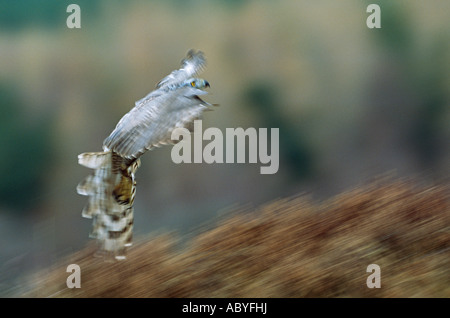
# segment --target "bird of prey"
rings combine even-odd
[[[93,229],[90,236],[98,240],[100,252],[113,256],[119,260],[125,258],[125,249],[132,244],[133,216],[133,204],[136,190],[135,173],[140,164],[140,156],[148,150],[166,144],[173,144],[171,137],[172,131],[178,128],[185,128],[192,129],[193,121],[200,118],[204,110],[210,110],[213,105],[202,100],[199,96],[207,94],[203,89],[210,86],[208,81],[196,77],[200,71],[204,69],[206,63],[203,53],[199,51],[190,50],[181,63],[181,68],[172,72],[158,83],[155,89],[143,98],[136,102],[134,108],[124,115],[110,135],[103,141],[103,152],[95,152],[83,153],[78,156],[78,164],[95,170],[93,174],[89,176],[77,186],[78,194],[89,196],[87,207],[83,208],[82,217],[93,218]]]

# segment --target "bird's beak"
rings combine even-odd
[[[210,86],[209,82],[205,80],[205,87],[210,87]]]

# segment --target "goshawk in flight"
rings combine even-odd
[[[173,143],[171,136],[173,130],[177,128],[191,128],[193,121],[200,118],[203,111],[210,109],[212,105],[202,100],[199,96],[207,94],[204,89],[210,85],[206,80],[195,77],[206,65],[203,53],[199,51],[190,50],[182,61],[182,68],[174,71],[163,79],[156,85],[156,89],[140,100],[135,103],[135,107],[123,116],[111,134],[103,141],[103,152],[92,152],[80,154],[77,159],[79,164],[95,170],[93,174],[89,176],[76,187],[79,194],[89,196],[89,200],[81,216],[93,219],[93,229],[90,237],[96,238],[100,246],[100,250],[113,256],[117,259],[125,259],[125,247],[132,245],[133,213],[133,204],[136,190],[135,173],[140,164],[140,156],[146,151],[159,146]]]

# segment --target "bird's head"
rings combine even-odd
[[[186,80],[186,85],[189,86],[199,89],[203,89],[210,86],[209,82],[203,79],[199,78],[192,78],[187,81]]]

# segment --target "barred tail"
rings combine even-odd
[[[93,229],[90,236],[97,239],[100,246],[100,251],[112,255],[117,259],[125,259],[125,247],[132,245],[133,215],[133,205],[136,188],[135,173],[140,164],[139,159],[127,159],[122,157],[111,151],[102,152],[84,153],[78,156],[78,160],[79,164],[89,168],[94,169],[94,173],[90,175],[76,187],[78,193],[89,197],[87,206],[82,210],[82,217],[93,219]]]

